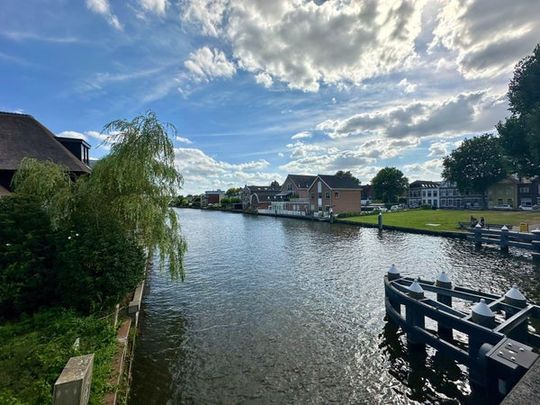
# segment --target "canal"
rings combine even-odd
[[[134,362],[131,404],[222,403],[345,403],[478,402],[470,392],[467,369],[428,349],[427,356],[408,354],[403,335],[385,321],[383,275],[394,262],[402,274],[434,279],[440,270],[445,270],[455,284],[503,294],[514,282],[529,299],[540,301],[539,277],[530,261],[515,252],[504,255],[494,249],[475,250],[470,242],[438,237],[392,232],[379,233],[374,229],[297,220],[194,210],[178,210],[188,248],[185,261],[186,278],[184,282],[170,280],[167,273],[155,271],[149,275]]]

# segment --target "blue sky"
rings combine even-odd
[[[333,173],[339,169],[350,170],[366,184],[382,166],[398,166],[411,179],[439,179],[441,158],[468,136],[487,131],[507,115],[506,89],[515,63],[531,52],[540,37],[540,0],[396,1],[294,0],[3,0],[0,9],[0,110],[19,111],[33,115],[56,134],[86,138],[93,146],[91,156],[98,158],[108,151],[100,145],[102,127],[113,119],[133,117],[150,109],[156,112],[161,120],[174,124],[179,132],[175,143],[178,168],[185,174],[184,193],[248,184],[268,184],[274,179],[282,181],[288,173]]]

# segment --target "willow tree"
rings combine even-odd
[[[33,158],[24,158],[21,162],[13,178],[13,186],[17,193],[31,196],[49,215],[53,228],[57,229],[60,225],[70,221],[73,208],[73,183],[69,175],[67,168],[49,161],[40,161]]]
[[[172,196],[177,195],[183,181],[181,174],[176,170],[174,149],[171,139],[176,131],[173,125],[161,123],[153,112],[149,112],[130,120],[116,120],[106,125],[104,131],[109,136],[105,142],[110,146],[110,153],[96,163],[91,175],[78,185],[79,193],[79,204],[85,206],[87,212],[91,212],[97,222],[101,220],[117,220],[126,232],[133,237],[151,254],[157,251],[160,255],[161,267],[167,263],[172,275],[184,278],[182,259],[186,246],[181,234],[177,215],[170,206]]]

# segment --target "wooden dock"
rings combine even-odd
[[[484,391],[487,396],[498,402],[503,399],[526,373],[538,360],[538,355],[533,351],[540,349],[540,335],[530,331],[528,327],[531,320],[540,320],[540,307],[528,302],[517,288],[513,287],[503,297],[466,288],[454,286],[444,272],[434,281],[415,279],[401,276],[395,266],[392,266],[384,278],[385,290],[385,307],[388,318],[402,328],[407,335],[409,349],[423,349],[428,345],[448,355],[458,362],[468,367],[471,387]],[[453,298],[475,303],[469,313],[463,312],[452,307]],[[453,330],[466,334],[468,341],[467,350],[453,340]],[[437,322],[438,327],[436,332],[425,328],[426,317]],[[504,314],[504,319],[496,319],[495,313]],[[431,293],[433,298],[426,297],[426,293]]]

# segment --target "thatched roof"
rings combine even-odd
[[[34,118],[30,115],[14,113],[0,112],[0,170],[16,170],[23,158],[28,157],[34,158],[40,160],[50,161],[67,167],[71,172],[82,173],[86,173],[90,172],[90,168],[72,154],[55,138],[54,134]]]

